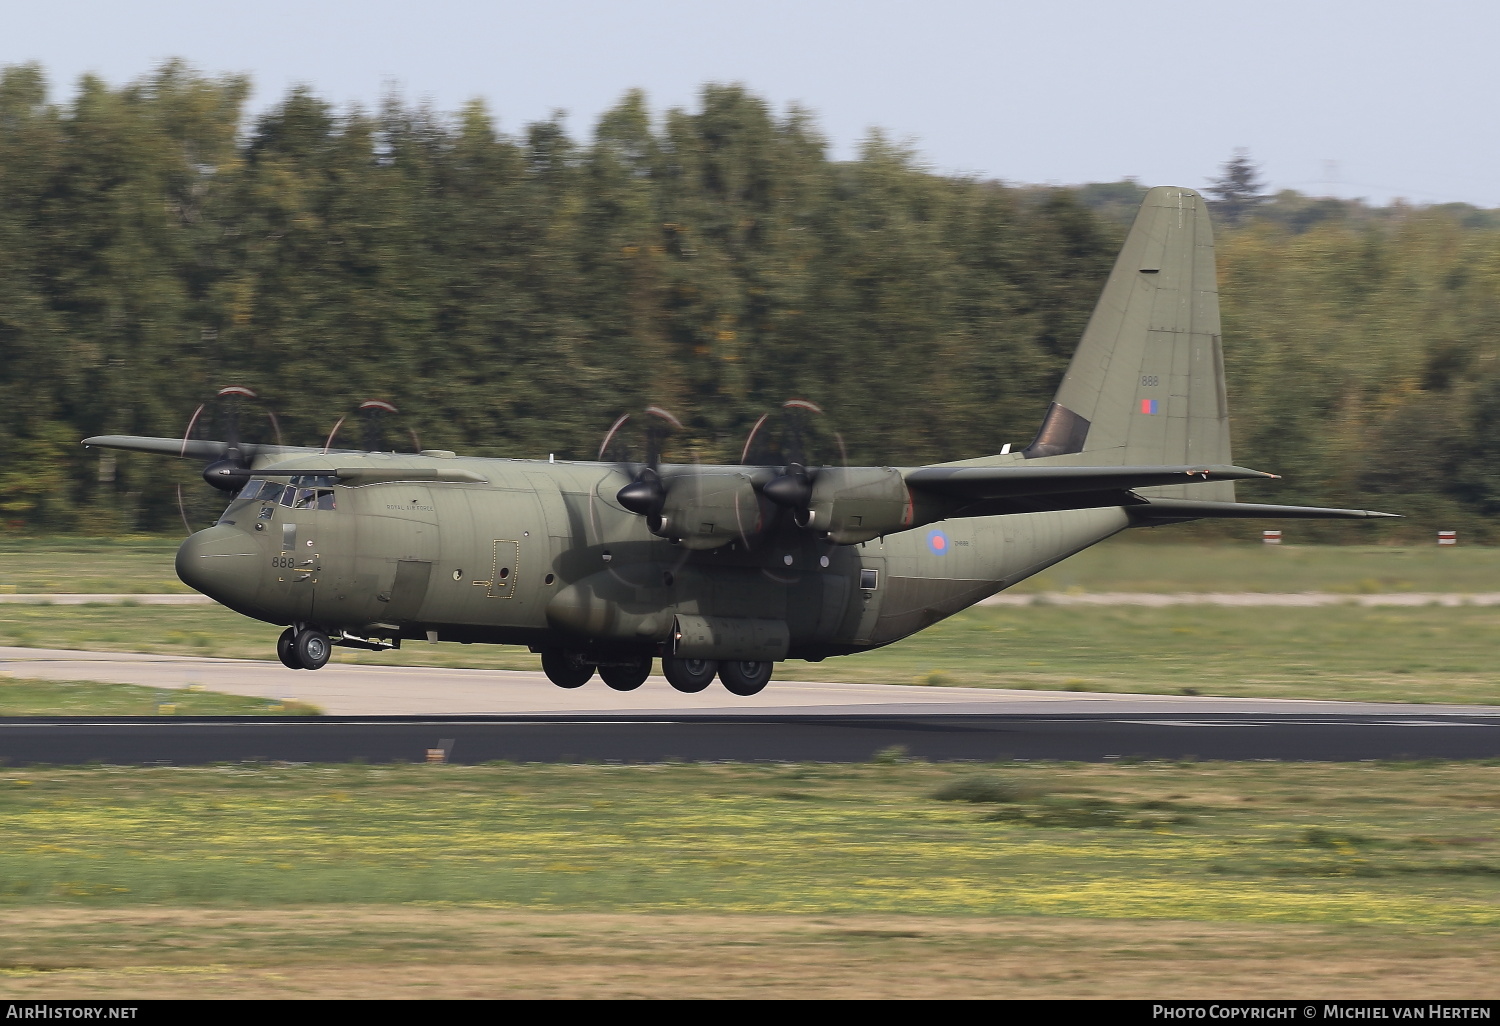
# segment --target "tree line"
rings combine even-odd
[[[930,172],[916,153],[872,132],[853,161],[835,161],[807,111],[776,111],[742,86],[705,86],[696,107],[653,118],[643,94],[627,93],[580,142],[559,117],[502,132],[481,102],[450,115],[390,97],[377,110],[339,109],[300,88],[246,124],[247,79],[203,76],[172,62],[122,88],[85,77],[69,102],[52,102],[40,68],[0,68],[0,520],[9,531],[180,531],[177,486],[200,507],[214,501],[192,467],[145,456],[86,454],[77,440],[96,432],[180,436],[193,409],[225,383],[255,388],[276,410],[286,442],[320,444],[338,417],[366,397],[390,400],[424,446],[492,456],[592,458],[615,417],[655,402],[684,421],[672,444],[681,458],[735,459],[755,418],[794,395],[822,404],[854,463],[919,463],[984,454],[1032,436],[1111,266],[1141,188],[1132,183],[1040,190]],[[1287,480],[1244,498],[1348,503],[1418,513],[1417,522],[1486,533],[1500,511],[1499,226],[1473,208],[1381,208],[1284,194],[1239,210],[1219,230],[1220,277],[1237,462],[1283,473]]]

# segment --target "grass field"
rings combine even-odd
[[[861,765],[399,766],[0,770],[0,877],[7,929],[0,933],[0,993],[245,994],[279,980],[294,994],[552,994],[1207,995],[1496,996],[1500,971],[1500,766],[1489,764],[1008,764],[985,767],[895,762]]]
[[[0,769],[0,996],[153,997],[821,996],[826,997],[1500,997],[1500,766],[1489,764],[1063,764],[933,765],[895,760],[870,765],[280,766]],[[1500,608],[1071,608],[1037,605],[972,609],[893,647],[853,657],[785,666],[782,677],[1033,688],[1500,704]],[[1091,550],[1029,583],[1032,591],[1494,591],[1500,549],[1314,549],[1112,543]],[[276,630],[213,607],[0,605],[0,643],[269,658]],[[0,583],[24,591],[145,592],[170,590],[172,542],[0,543]],[[276,712],[264,700],[121,686],[0,680],[0,712],[158,712],[165,696],[179,713]],[[535,669],[535,656],[510,648],[411,645],[400,653],[339,653],[350,660]]]
[[[1500,607],[1254,608],[1034,606],[973,608],[888,648],[818,663],[788,662],[779,669],[780,678],[887,683],[1267,697],[1500,704],[1500,675],[1494,655],[1500,648]],[[0,604],[0,644],[271,659],[278,628],[251,621],[219,607],[48,606]],[[338,650],[339,661],[537,670],[538,657],[516,647],[410,644],[398,652],[375,653]]]
[[[144,538],[114,539],[0,537],[0,590],[29,594],[54,594],[185,593],[191,591],[177,579],[174,568],[175,552],[182,539]]]
[[[168,715],[193,716],[252,715],[304,716],[322,714],[316,706],[294,700],[269,701],[265,699],[220,693],[199,689],[161,689],[122,684],[75,681],[32,680],[0,676],[0,716],[145,716]]]
[[[1259,543],[1169,544],[1151,535],[1126,534],[1090,549],[1017,586],[1016,591],[1032,593],[1053,590],[1176,592],[1247,591],[1273,592],[1328,591],[1344,593],[1399,592],[1490,592],[1500,590],[1500,548],[1461,546],[1455,548],[1379,546],[1265,546]],[[25,593],[180,593],[189,590],[176,579],[172,564],[179,539],[0,538],[0,588]]]

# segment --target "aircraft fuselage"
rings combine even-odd
[[[177,571],[187,584],[245,615],[274,624],[315,625],[335,637],[455,641],[569,648],[598,658],[669,652],[678,632],[706,622],[719,632],[744,632],[745,657],[818,659],[884,645],[914,633],[1130,525],[1120,507],[954,519],[853,545],[831,544],[764,507],[736,540],[710,550],[692,550],[649,532],[643,519],[617,504],[622,477],[613,465],[368,454],[352,458],[362,465],[399,471],[432,467],[463,468],[484,481],[397,481],[349,486],[329,475],[352,462],[349,455],[304,457],[276,465],[283,477],[251,481],[214,526],[189,538],[178,552]]]

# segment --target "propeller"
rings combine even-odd
[[[201,472],[202,479],[216,490],[234,493],[242,489],[253,474],[253,461],[264,443],[245,441],[241,434],[243,406],[261,401],[256,392],[244,386],[233,385],[222,388],[211,398],[199,404],[189,419],[183,437],[182,455],[186,455],[190,442],[204,435],[223,442],[223,447],[217,458],[208,463]],[[279,422],[271,410],[265,409],[264,415],[278,446],[282,443]],[[185,526],[192,533],[181,485],[177,489],[178,508]]]
[[[378,399],[368,399],[361,403],[353,410],[340,417],[333,426],[325,442],[323,453],[328,453],[341,430],[350,417],[357,416],[362,422],[362,440],[363,452],[393,452],[395,447],[386,445],[386,418],[400,413],[392,403]],[[414,451],[420,451],[421,445],[415,430],[409,429],[407,433],[410,437]]]
[[[648,518],[660,517],[667,496],[667,488],[660,475],[660,453],[662,440],[670,430],[682,430],[682,423],[668,411],[653,405],[646,408],[642,417],[646,447],[644,463],[637,465],[626,463],[624,469],[632,479],[616,494],[616,500],[624,509]],[[632,419],[630,414],[624,414],[614,423],[600,447],[600,461],[608,461],[619,447],[623,430]],[[615,462],[623,462],[616,457]]]
[[[820,439],[825,449],[837,448],[840,463],[847,462],[843,440],[837,432],[817,432],[813,426],[824,413],[822,408],[808,400],[794,398],[782,403],[779,419],[773,422],[771,413],[763,414],[751,430],[742,454],[742,464],[765,466],[780,466],[780,472],[760,489],[767,500],[781,507],[804,513],[811,499],[818,466],[810,466],[818,454],[809,455],[809,434],[831,434],[831,438]],[[827,460],[819,460],[819,465],[825,465]]]
[[[229,386],[219,390],[214,399],[219,405],[220,425],[224,435],[225,448],[222,458],[208,464],[202,472],[203,480],[220,491],[238,491],[249,481],[255,448],[243,445],[240,436],[240,406],[242,402],[259,398],[253,390],[240,386]],[[195,425],[209,404],[205,403],[198,407],[189,423],[184,439],[184,452]]]

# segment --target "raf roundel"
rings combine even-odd
[[[936,555],[946,555],[949,549],[950,543],[946,533],[941,530],[930,531],[927,537],[927,544],[930,551]]]

